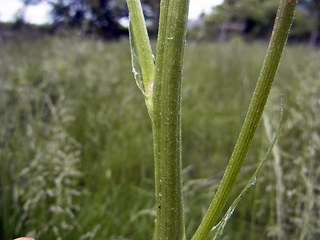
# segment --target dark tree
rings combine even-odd
[[[223,4],[215,8],[211,15],[205,16],[205,33],[204,35],[211,39],[217,39],[221,31],[221,27],[225,24],[233,25],[236,24],[241,24],[245,25],[244,31],[241,33],[248,39],[265,38],[270,36],[277,9],[280,0],[225,0]],[[301,40],[310,40],[312,42],[319,42],[320,34],[320,0],[300,0],[296,10],[296,14],[290,37],[290,39]]]
[[[300,13],[302,15],[299,20],[303,23],[304,23],[299,30],[303,30],[307,29],[311,31],[310,38],[310,43],[313,45],[319,45],[320,43],[320,0],[299,0]]]
[[[21,19],[23,19],[25,7],[29,5],[36,4],[43,2],[47,2],[52,6],[52,10],[51,14],[55,28],[76,28],[86,33],[97,33],[105,37],[118,37],[123,34],[127,34],[126,26],[122,26],[120,23],[120,19],[124,18],[128,18],[128,11],[125,0],[21,0],[25,6],[21,14]],[[157,29],[159,14],[160,0],[142,0],[142,4],[148,24],[148,26],[153,32]]]
[[[87,14],[89,14],[88,18],[86,19],[88,23],[88,30],[97,32],[107,37],[117,37],[126,32],[124,28],[120,25],[119,20],[124,17],[128,17],[128,11],[126,6],[126,2],[121,0],[83,0],[87,8]]]

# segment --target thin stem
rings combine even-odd
[[[144,88],[145,92],[147,90],[153,79],[155,70],[151,47],[142,10],[141,4],[139,0],[127,0],[127,3],[129,11],[130,27],[132,27],[134,38],[135,44],[136,49],[137,47],[137,52],[139,56],[139,63],[141,68]]]
[[[184,226],[183,201],[181,167],[181,88],[183,56],[186,32],[186,27],[189,4],[189,0],[161,0],[159,31],[157,49],[156,69],[153,92],[153,123],[154,145],[155,171],[156,202],[157,206],[157,214],[154,240],[166,239],[183,240],[185,235]]]
[[[220,214],[223,209],[237,178],[249,148],[251,142],[262,115],[274,78],[277,69],[279,64],[283,49],[285,45],[292,22],[297,1],[298,0],[280,0],[280,3],[273,31],[260,75],[250,103],[248,111],[239,136],[230,159],[226,170],[222,180],[213,200],[200,225],[193,237],[192,240],[202,240],[206,238],[217,221]]]

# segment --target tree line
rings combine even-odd
[[[203,16],[201,27],[195,31],[190,33],[195,34],[202,39],[213,40],[224,40],[232,35],[241,33],[246,39],[263,39],[271,34],[274,18],[276,13],[279,0],[224,0],[224,3],[214,8],[211,14]],[[53,21],[52,25],[58,28],[76,28],[86,33],[97,33],[105,37],[117,37],[123,34],[127,34],[127,29],[120,20],[128,19],[128,11],[125,0],[22,0],[25,10],[28,5],[35,5],[45,1],[52,6],[51,16]],[[296,15],[291,33],[291,39],[309,41],[316,43],[320,40],[320,0],[300,0],[296,11]],[[150,33],[155,34],[157,30],[159,16],[160,0],[141,0]],[[20,18],[23,22],[23,10]]]
[[[107,38],[118,37],[123,34],[127,34],[127,27],[123,24],[121,20],[128,19],[128,10],[125,0],[21,0],[24,6],[20,12],[18,19],[18,21],[24,23],[24,13],[28,6],[35,5],[46,2],[51,6],[51,11],[52,25],[55,29],[64,28],[62,29],[70,28],[74,28],[86,33],[96,33]],[[155,31],[159,16],[160,0],[141,0],[145,15],[148,20],[149,27]]]
[[[224,34],[232,35],[241,33],[247,40],[254,39],[264,39],[271,35],[273,23],[277,10],[279,0],[224,0],[223,4],[216,7],[212,13],[204,17],[204,25],[201,36],[206,39],[212,39],[225,38]],[[310,41],[314,44],[319,42],[320,34],[320,0],[300,0],[296,12],[293,26],[291,27],[290,39],[298,41]]]

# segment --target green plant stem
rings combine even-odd
[[[281,0],[275,21],[274,27],[265,58],[256,87],[253,94],[245,120],[222,180],[213,200],[212,201],[201,223],[193,237],[192,240],[203,240],[207,237],[216,223],[220,214],[223,209],[237,178],[249,148],[251,142],[262,115],[274,78],[277,69],[279,64],[283,49],[285,45],[292,22],[297,1],[297,0]]]
[[[157,48],[156,68],[153,92],[153,125],[154,147],[155,173],[155,180],[157,212],[154,240],[166,239],[183,240],[185,235],[184,228],[183,202],[181,164],[181,88],[183,56],[185,41],[187,20],[189,4],[189,0],[161,0],[159,30]]]
[[[135,47],[137,48],[137,52],[139,56],[139,63],[141,68],[144,88],[145,91],[148,87],[152,81],[154,76],[155,67],[154,66],[154,59],[153,59],[151,47],[147,31],[145,22],[141,5],[140,0],[127,0],[127,5],[129,10],[130,16],[129,15],[130,21],[130,27],[134,30],[130,33],[134,35],[135,43]]]

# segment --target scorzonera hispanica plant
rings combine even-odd
[[[154,240],[181,240],[185,239],[183,204],[182,190],[181,161],[181,84],[183,68],[183,58],[185,42],[189,0],[161,0],[159,27],[155,59],[152,53],[140,0],[127,0],[130,16],[130,38],[133,72],[137,84],[144,94],[148,111],[152,122],[154,153],[155,177],[155,191],[157,211],[154,236]],[[279,8],[276,17],[273,31],[261,71],[239,136],[219,187],[203,219],[191,240],[202,240],[207,238],[214,228],[230,194],[248,151],[251,142],[261,118],[280,60],[289,32],[292,23],[297,0],[280,0]],[[224,226],[231,214],[227,215],[220,226]],[[253,181],[261,167],[259,166],[253,178]],[[252,178],[249,182],[249,186],[252,184]],[[231,207],[232,213],[235,209]]]

